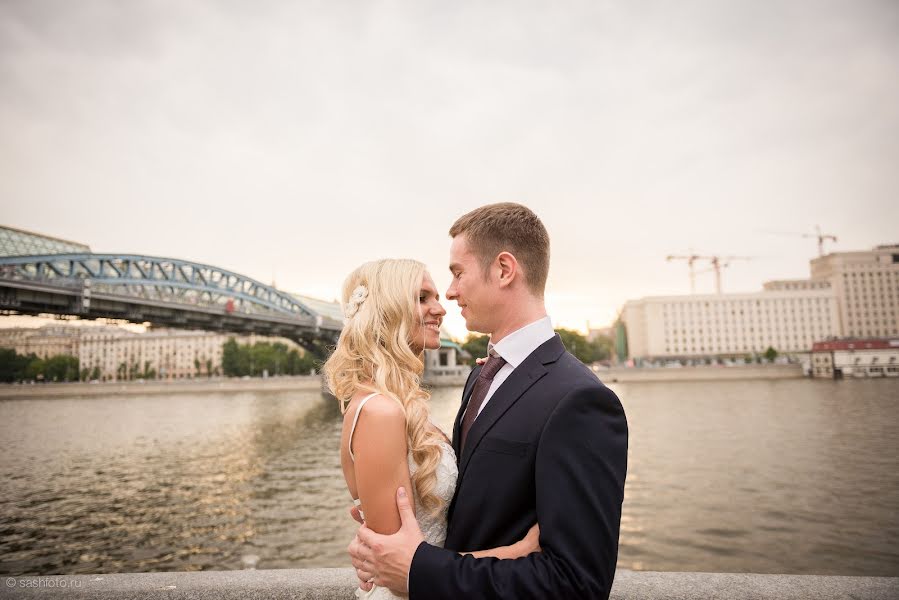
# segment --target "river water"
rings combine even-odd
[[[338,450],[341,417],[336,403],[313,391],[208,393],[111,397],[83,397],[0,401],[0,474],[0,572],[7,575],[66,574],[350,566],[344,550],[356,529],[347,512],[350,501],[340,474]],[[626,409],[630,428],[629,468],[620,542],[619,567],[640,570],[780,573],[899,576],[899,380],[788,380],[760,381],[613,384]],[[435,390],[432,405],[436,421],[448,430],[458,403],[460,388]]]

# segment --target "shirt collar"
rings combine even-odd
[[[553,337],[555,333],[549,316],[546,316],[511,333],[495,344],[488,342],[488,354],[492,354],[494,350],[514,369],[542,344]]]

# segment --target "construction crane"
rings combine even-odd
[[[817,238],[818,246],[819,258],[824,256],[824,240],[830,240],[836,243],[838,238],[832,234],[822,234],[821,231],[820,226],[816,225],[815,227],[816,233],[814,234],[800,234],[805,238]]]
[[[666,259],[669,262],[673,260],[687,260],[689,268],[690,280],[691,294],[695,294],[695,269],[694,265],[696,261],[704,258],[706,258],[698,255],[668,255]]]
[[[752,257],[736,256],[712,256],[690,255],[667,255],[666,261],[679,260],[687,260],[690,271],[691,294],[695,294],[695,270],[694,265],[697,260],[708,260],[711,264],[711,268],[715,273],[716,294],[722,294],[721,277],[721,271],[729,266],[732,261],[737,260],[752,260]]]
[[[734,256],[721,257],[715,256],[711,258],[712,267],[715,272],[716,286],[716,294],[722,294],[721,277],[721,270],[728,267],[733,260],[752,260],[752,257]]]
[[[835,243],[838,241],[836,236],[833,234],[825,234],[821,232],[820,226],[816,225],[815,228],[815,233],[803,233],[761,230],[761,231],[765,233],[776,235],[792,236],[806,238],[817,238],[819,258],[820,257],[824,256],[824,242],[829,240]]]

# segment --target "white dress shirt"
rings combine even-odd
[[[548,340],[555,336],[550,317],[546,316],[523,327],[507,335],[496,344],[488,342],[488,355],[498,354],[507,362],[497,373],[494,378],[483,402],[479,408],[478,416],[495,392],[509,376],[531,353]]]

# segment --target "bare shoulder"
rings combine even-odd
[[[404,457],[406,452],[406,439],[405,432],[406,424],[404,412],[398,402],[393,398],[379,394],[366,401],[359,412],[359,417],[355,430],[353,445],[353,451],[359,455],[367,456],[368,460],[383,461],[391,463]]]
[[[378,394],[368,399],[360,410],[358,401],[351,402],[348,406],[344,419],[354,420],[357,409],[359,412],[359,419],[384,425],[394,423],[405,423],[405,416],[402,408],[396,400],[382,394]]]

